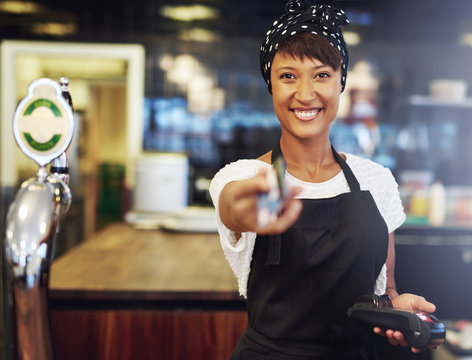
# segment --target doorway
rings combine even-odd
[[[18,102],[26,95],[29,84],[39,78],[46,77],[57,81],[62,76],[68,77],[70,81],[69,90],[73,100],[76,124],[74,138],[68,150],[71,164],[71,180],[70,185],[74,199],[83,200],[80,211],[84,216],[82,236],[87,237],[97,229],[98,178],[100,165],[109,164],[120,166],[127,171],[123,173],[124,187],[131,190],[134,179],[130,170],[132,162],[142,151],[142,128],[144,89],[144,65],[145,61],[144,46],[137,44],[109,44],[14,41],[1,41],[0,50],[1,61],[0,84],[0,186],[3,194],[12,194],[22,181],[34,175],[37,170],[37,165],[21,153],[14,140],[12,129],[13,116]],[[3,207],[9,201],[2,201]]]

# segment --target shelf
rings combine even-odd
[[[440,107],[468,108],[472,108],[472,98],[467,98],[463,100],[459,101],[442,100],[434,98],[430,96],[418,95],[413,95],[409,97],[408,102],[409,105],[419,106]]]
[[[446,243],[450,245],[472,245],[472,227],[468,226],[451,224],[446,224],[443,226],[437,226],[409,224],[404,224],[395,231],[396,239],[395,243],[405,243],[418,242],[426,244],[441,244]],[[409,239],[397,240],[397,237],[407,236],[409,238],[412,236],[418,238],[415,240]]]

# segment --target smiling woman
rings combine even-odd
[[[257,159],[240,160],[226,166],[217,173],[209,188],[216,209],[221,244],[229,263],[237,277],[241,295],[247,298],[248,326],[232,354],[232,360],[252,358],[263,353],[267,359],[283,360],[301,357],[313,359],[377,359],[374,332],[347,321],[346,310],[361,296],[366,294],[391,295],[394,307],[411,310],[434,311],[434,305],[415,295],[396,293],[394,275],[394,232],[405,219],[396,182],[389,170],[369,160],[346,153],[340,154],[332,147],[329,136],[330,128],[337,114],[341,95],[346,83],[348,54],[340,27],[349,23],[344,12],[326,5],[312,5],[308,0],[291,0],[287,4],[285,13],[272,24],[260,49],[261,72],[272,95],[273,106],[281,127],[281,137],[272,150]],[[274,186],[270,180],[275,162],[281,158],[285,159],[286,169],[283,178],[288,190],[282,200],[282,209],[271,212],[261,200],[261,194],[272,193]],[[392,345],[410,346],[401,332],[390,330],[385,333],[376,328],[377,334],[386,335]],[[268,212],[268,221],[260,222],[259,218]]]

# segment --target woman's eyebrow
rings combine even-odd
[[[276,67],[273,69],[277,71],[286,70],[291,70],[293,71],[297,69],[296,67],[290,66],[289,65],[285,66]],[[324,64],[318,65],[317,65],[311,68],[317,70],[322,68],[329,67],[329,65]]]

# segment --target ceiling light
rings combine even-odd
[[[461,45],[468,46],[472,46],[472,33],[465,33],[460,37],[459,41]]]
[[[76,24],[70,23],[46,22],[48,23],[38,23],[32,25],[32,31],[37,34],[44,35],[64,36],[76,33],[77,29]]]
[[[190,5],[186,6],[163,6],[160,12],[162,16],[175,20],[182,21],[187,21],[204,20],[215,19],[219,17],[219,12],[215,9],[207,6],[199,5]]]
[[[29,14],[38,13],[45,9],[43,5],[30,1],[22,1],[8,0],[6,1],[0,1],[0,12],[4,12],[18,14]]]
[[[347,45],[354,46],[359,44],[360,42],[360,36],[358,33],[350,31],[347,31],[343,32],[344,39]]]
[[[210,42],[214,42],[220,40],[221,36],[218,34],[212,31],[207,30],[205,29],[196,28],[188,30],[182,32],[179,37],[182,40],[187,41]]]
[[[203,72],[202,67],[199,61],[192,55],[186,54],[175,57],[173,63],[171,67],[167,73],[167,81],[178,84],[182,89],[186,89],[190,80],[197,74],[201,74]]]

